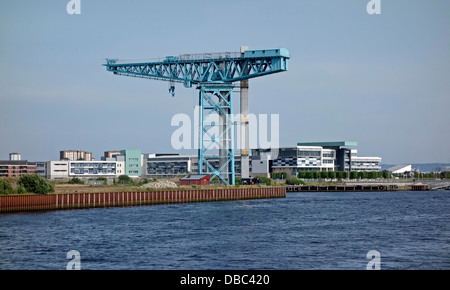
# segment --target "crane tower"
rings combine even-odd
[[[251,50],[246,47],[242,47],[240,52],[185,54],[178,56],[168,56],[164,58],[150,61],[123,61],[116,59],[106,59],[106,70],[118,75],[168,81],[170,95],[175,96],[175,83],[183,83],[186,88],[191,88],[194,84],[199,91],[199,103],[200,113],[199,123],[198,174],[209,173],[212,179],[217,178],[227,185],[234,185],[235,181],[234,146],[234,135],[233,102],[232,94],[235,87],[240,87],[240,114],[241,120],[238,121],[241,129],[241,178],[249,178],[249,127],[247,117],[249,113],[248,96],[249,79],[288,70],[289,51],[284,48]],[[213,114],[217,119],[211,118]]]

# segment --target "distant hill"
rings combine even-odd
[[[406,163],[404,164],[381,164],[381,170],[385,170],[398,165],[412,165],[412,168],[421,170],[419,171],[421,172],[432,172],[436,171],[436,168],[448,166],[450,166],[450,163]]]

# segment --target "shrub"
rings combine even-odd
[[[286,180],[286,184],[291,185],[296,185],[305,184],[302,180],[297,177],[293,175],[289,177]]]
[[[16,192],[19,194],[23,194],[27,193],[27,191],[22,185],[18,185],[16,189]]]
[[[18,186],[22,186],[27,192],[31,192],[39,194],[46,194],[52,192],[54,192],[54,188],[52,184],[44,178],[38,175],[34,174],[32,175],[24,175],[20,177],[18,182]]]
[[[122,175],[117,179],[119,179],[118,183],[121,184],[133,184],[133,180],[127,175]]]
[[[272,181],[270,178],[264,177],[258,177],[258,178],[260,182],[260,183],[264,184],[268,186],[270,186]]]
[[[10,194],[14,193],[14,190],[12,186],[8,181],[4,180],[0,180],[0,194]]]
[[[77,177],[72,178],[69,182],[69,184],[84,184],[84,182]]]
[[[100,181],[104,183],[102,184],[105,185],[107,184],[107,178],[105,177],[100,177],[96,178],[96,181]]]

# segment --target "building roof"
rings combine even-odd
[[[1,162],[0,160],[0,165],[7,165],[18,166],[35,165],[38,163],[36,162],[29,162],[26,160],[2,160]]]
[[[191,175],[187,175],[181,178],[180,180],[200,180],[206,177],[208,178],[211,176],[208,174],[189,174]]]
[[[312,146],[331,147],[355,147],[357,146],[357,142],[347,141],[338,141],[334,142],[305,142],[297,143],[298,146]]]
[[[407,169],[411,170],[411,165],[399,165],[386,169],[390,172],[395,172],[401,170],[409,170]]]

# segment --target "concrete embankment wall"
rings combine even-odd
[[[241,188],[219,189],[176,190],[135,192],[92,193],[47,194],[49,195],[26,195],[0,196],[0,212],[30,211],[68,209],[102,207],[128,206],[173,203],[205,202],[235,200],[273,198],[282,198],[286,197],[286,188],[282,187],[269,187],[267,188]]]

